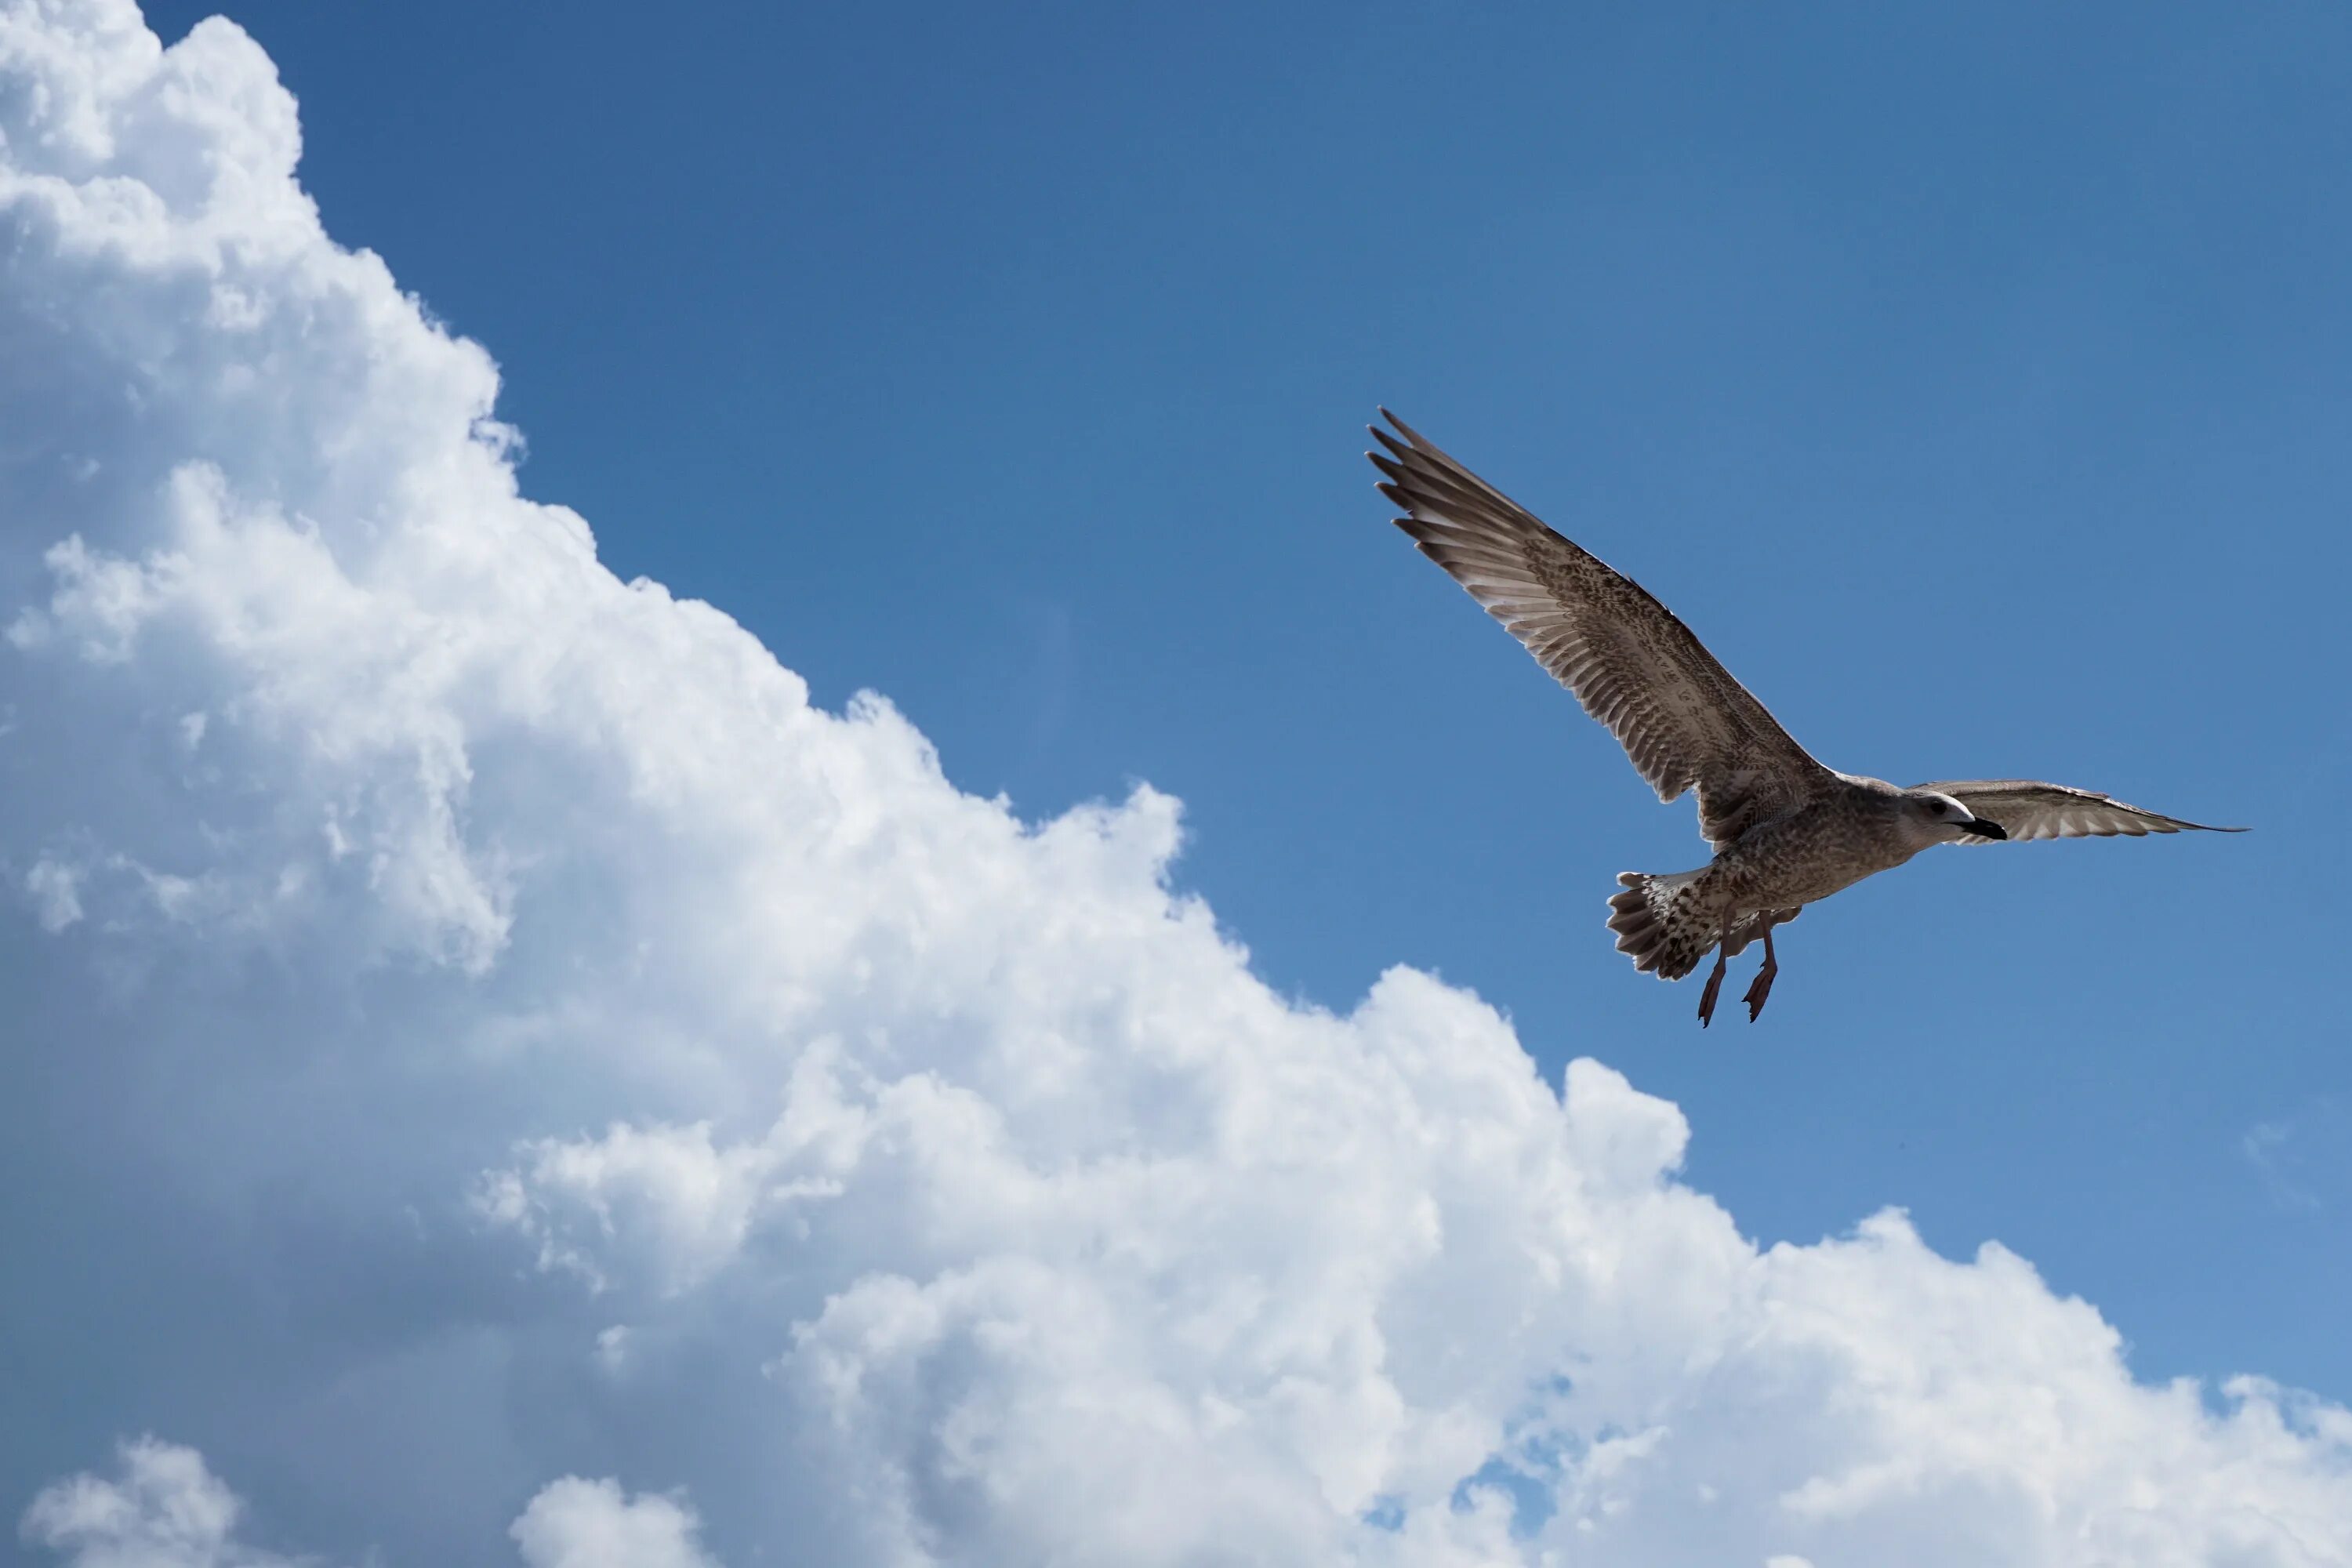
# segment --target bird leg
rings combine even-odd
[[[1773,946],[1770,925],[1768,921],[1763,929],[1765,957],[1762,965],[1743,999],[1749,1007],[1751,1023],[1759,1016],[1778,972],[1778,966]]]
[[[1716,962],[1706,984],[1700,1002],[1697,1015],[1703,1027],[1709,1026],[1727,963],[1728,921],[1719,936]]]

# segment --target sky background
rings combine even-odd
[[[0,1513],[152,1431],[105,1482],[147,1498],[256,1499],[254,1568],[315,1552],[575,1568],[564,1542],[640,1532],[640,1568],[790,1561],[777,1521],[824,1518],[811,1561],[901,1563],[864,1484],[904,1483],[908,1531],[960,1562],[1098,1554],[1091,1498],[1023,1489],[1097,1457],[1172,1561],[1313,1560],[1365,1518],[1402,1563],[1473,1531],[1461,1477],[1512,1436],[1522,1489],[1496,1541],[1607,1515],[1608,1445],[1673,1427],[1651,1490],[1592,1561],[2070,1562],[2003,1538],[1997,1448],[2033,1497],[2067,1455],[2153,1455],[2158,1489],[2224,1542],[2347,1461],[2340,1413],[2265,1451],[2277,1492],[2176,1438],[2189,1416],[2108,1375],[2095,1304],[2141,1384],[2242,1373],[2352,1398],[2352,1042],[2336,956],[2351,785],[2352,19],[2337,9],[1821,6],[838,7],[244,4],[158,96],[90,19],[121,0],[0,0],[0,66],[82,82],[115,143],[0,75],[0,964],[16,996],[0,1156],[12,1294],[0,1401]],[[2041,844],[1927,855],[1807,911],[1762,1020],[1701,1031],[1696,988],[1631,970],[1601,922],[1614,877],[1706,853],[1689,801],[1660,807],[1601,730],[1391,527],[1361,449],[1383,403],[1537,514],[1640,580],[1830,765],[1899,781],[2015,773],[2102,790],[2246,836]],[[523,495],[585,519],[597,561],[730,616],[839,711],[655,588],[622,591],[578,550],[577,519],[515,502],[495,452],[464,435],[492,395],[488,368],[287,214],[268,64],[299,104],[300,184],[331,234],[495,361]],[[1825,1533],[1710,1537],[1685,1482],[1779,1530],[1801,1480],[1868,1469],[1892,1432],[1997,1435],[1837,1537],[1844,1503],[1803,1515]],[[1210,1389],[1250,1418],[1175,1458],[1022,1413]],[[923,1468],[975,1408],[1061,1462],[992,1473],[986,1507]],[[1178,797],[1184,845],[1171,871],[1277,998],[1207,957],[1151,881]],[[24,1527],[26,1560],[106,1562],[109,1537],[45,1490]],[[55,216],[99,173],[146,183],[153,244],[111,251],[104,204]],[[1195,1367],[1202,1299],[1301,1345]],[[1156,1212],[1118,1161],[1153,1151],[1199,1180],[1198,1201]],[[1873,1377],[1896,1365],[1982,1404],[1927,1423]],[[1068,1364],[992,1360],[1002,1321],[1068,1329]],[[1528,1282],[1563,1226],[1624,1266]],[[838,1363],[883,1388],[810,1450]],[[1034,1194],[923,1097],[967,1094]],[[1431,1285],[1390,1254],[1444,1215],[1448,1250]],[[1133,1278],[1091,1223],[1178,1259]],[[151,0],[167,45],[215,8]],[[1259,1230],[1299,1244],[1298,1278],[1259,1257]]]
[[[2218,10],[1814,7],[1793,18],[1717,6],[1598,7],[702,7],[659,29],[622,7],[247,4],[234,8],[304,105],[304,177],[342,242],[381,250],[437,315],[497,354],[531,495],[585,511],[610,565],[719,604],[836,703],[883,690],[936,742],[952,781],[1039,817],[1147,780],[1185,800],[1191,837],[1180,868],[1279,989],[1341,1006],[1391,962],[1423,963],[1507,1009],[1546,1072],[1593,1050],[1692,1117],[1692,1173],[1761,1239],[1814,1239],[1890,1201],[1948,1250],[1998,1237],[2111,1314],[2149,1377],[2244,1369],[2352,1395],[2352,1350],[2334,1305],[2352,1296],[2352,1050],[2328,935],[2352,861],[2340,836],[2310,831],[2352,787],[2352,726],[2314,697],[2352,672],[2343,605],[2352,456],[2350,18],[2320,5]],[[1634,976],[1600,926],[1616,871],[1701,863],[1690,805],[1657,807],[1607,737],[1382,521],[1360,426],[1389,405],[1511,495],[1664,599],[1817,756],[1875,777],[2044,776],[2253,835],[1933,855],[1806,914],[1765,1020],[1699,1033],[1694,992]],[[212,8],[159,2],[149,16],[168,40]]]

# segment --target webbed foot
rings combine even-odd
[[[1697,1016],[1703,1027],[1709,1026],[1727,965],[1727,957],[1718,946],[1717,960],[1706,984],[1699,1005]]]
[[[1751,1024],[1759,1016],[1778,972],[1777,957],[1774,949],[1770,925],[1767,922],[1763,933],[1765,954],[1763,963],[1744,998],[1748,1006]]]

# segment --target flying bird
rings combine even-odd
[[[1824,767],[1798,744],[1675,616],[1642,588],[1517,505],[1383,408],[1395,432],[1370,427],[1385,451],[1366,454],[1385,477],[1378,488],[1405,514],[1393,520],[1612,732],[1663,802],[1696,789],[1701,831],[1716,850],[1707,866],[1673,874],[1621,873],[1608,925],[1639,970],[1678,981],[1712,950],[1717,956],[1697,1008],[1702,1026],[1710,1024],[1728,960],[1760,937],[1765,958],[1745,998],[1752,1022],[1760,1013],[1779,971],[1771,933],[1804,908],[1937,844],[2243,829],[2214,828],[2138,808],[2094,792],[2028,780],[1946,780],[1906,787]]]

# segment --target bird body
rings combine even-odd
[[[1959,813],[1948,827],[1914,808],[1907,792],[1880,780],[1837,773],[1835,782],[1801,806],[1746,829],[1702,868],[1666,876],[1627,872],[1619,880],[1632,891],[1613,897],[1611,928],[1628,937],[1654,924],[1658,934],[1622,943],[1640,967],[1673,980],[1685,974],[1720,941],[1775,911],[1786,911],[1771,923],[1783,923],[1805,904],[1821,900],[1874,874],[1899,866],[1922,850],[1962,837]],[[1737,940],[1729,950],[1736,954],[1747,942]]]
[[[2134,807],[2096,793],[2029,780],[1942,781],[1906,788],[1824,767],[1800,746],[1671,612],[1637,584],[1544,524],[1382,409],[1397,434],[1373,427],[1387,454],[1367,454],[1385,477],[1380,488],[1405,514],[1395,522],[1509,630],[1617,739],[1663,801],[1696,791],[1702,831],[1717,849],[1709,865],[1679,874],[1622,873],[1608,925],[1640,970],[1679,980],[1713,949],[1718,955],[1699,1005],[1701,1024],[1710,1022],[1726,961],[1760,936],[1766,960],[1747,996],[1752,1020],[1760,1011],[1778,969],[1771,932],[1813,903],[1938,844],[2219,830]]]

